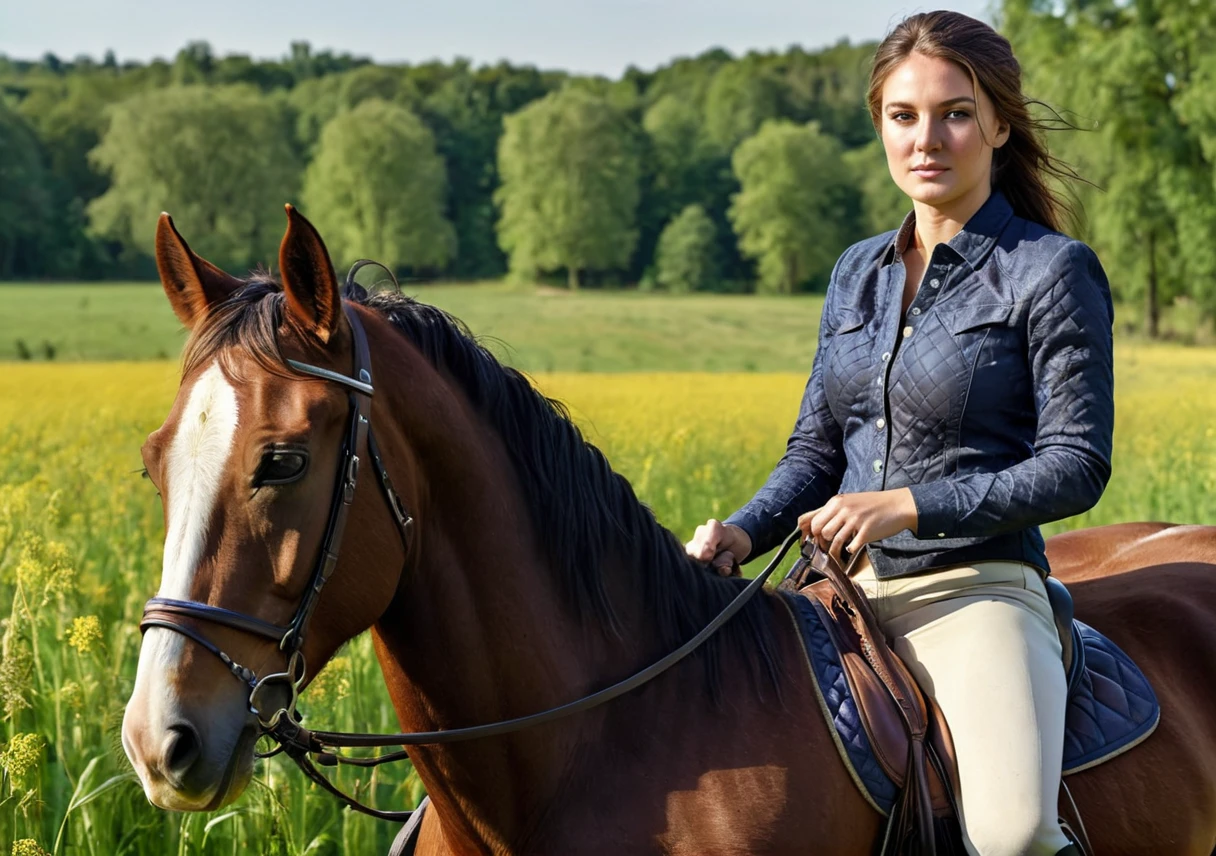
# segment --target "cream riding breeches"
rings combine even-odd
[[[948,722],[957,755],[960,783],[958,803],[966,850],[975,856],[1053,855],[1069,844],[1058,823],[1057,804],[1061,775],[1067,689],[1061,648],[1041,572],[1031,565],[1009,561],[984,561],[892,579],[877,579],[865,551],[855,565],[853,577],[873,603],[878,620],[922,688],[937,701]]]

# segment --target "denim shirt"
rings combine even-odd
[[[1039,525],[1088,510],[1098,501],[1109,479],[1114,415],[1112,334],[1113,308],[1107,278],[1095,254],[1087,245],[1015,215],[1007,199],[996,190],[956,236],[934,249],[923,280],[905,316],[901,315],[906,270],[901,257],[916,223],[911,212],[900,229],[852,245],[837,261],[827,291],[811,373],[786,451],[756,496],[725,521],[742,527],[752,539],[752,558],[766,553],[796,526],[798,516],[827,502],[834,494],[910,488],[918,512],[917,535],[908,529],[866,546],[877,577],[898,577],[949,565],[988,560],[1015,560],[1049,570]]]

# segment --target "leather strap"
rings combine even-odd
[[[435,745],[503,735],[543,724],[592,709],[641,686],[661,674],[697,649],[751,600],[761,589],[801,533],[795,529],[786,539],[779,551],[762,573],[755,578],[713,619],[698,633],[677,649],[626,679],[575,701],[541,712],[517,718],[483,725],[439,731],[386,734],[367,734],[308,730],[300,726],[295,734],[273,735],[283,742],[299,742],[311,752],[322,752],[329,748],[379,747],[402,745]]]
[[[159,597],[153,597],[147,601],[141,626],[151,624],[162,626],[170,625],[175,618],[184,617],[200,619],[227,626],[254,635],[258,635],[276,642],[280,641],[290,628],[269,623],[245,614],[218,607],[192,602]]]

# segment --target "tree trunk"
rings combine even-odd
[[[793,293],[797,280],[797,259],[795,254],[791,253],[787,255],[784,293],[789,294]]]
[[[1150,338],[1157,339],[1159,335],[1158,279],[1157,274],[1155,255],[1155,232],[1150,230],[1148,237],[1148,257],[1149,267],[1147,289],[1147,308],[1148,334]]]
[[[568,288],[572,291],[577,291],[580,285],[579,278],[579,268],[573,265],[568,266]]]

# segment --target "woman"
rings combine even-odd
[[[1049,570],[1038,525],[1082,512],[1096,504],[1109,478],[1113,419],[1112,308],[1106,276],[1090,248],[1057,232],[1061,206],[1045,179],[1070,173],[1046,154],[1020,90],[1020,69],[1008,42],[984,23],[947,11],[909,17],[887,37],[877,51],[867,100],[893,179],[915,204],[899,230],[851,246],[837,262],[828,287],[813,367],[787,451],[755,497],[723,523],[710,519],[686,546],[690,555],[724,569],[770,550],[795,523],[842,564],[860,549],[854,577],[873,601],[880,621],[924,689],[936,698],[952,728],[960,772],[959,807],[966,848],[972,854],[1074,853],[1057,821],[1066,693],[1060,646],[1042,578]]]

